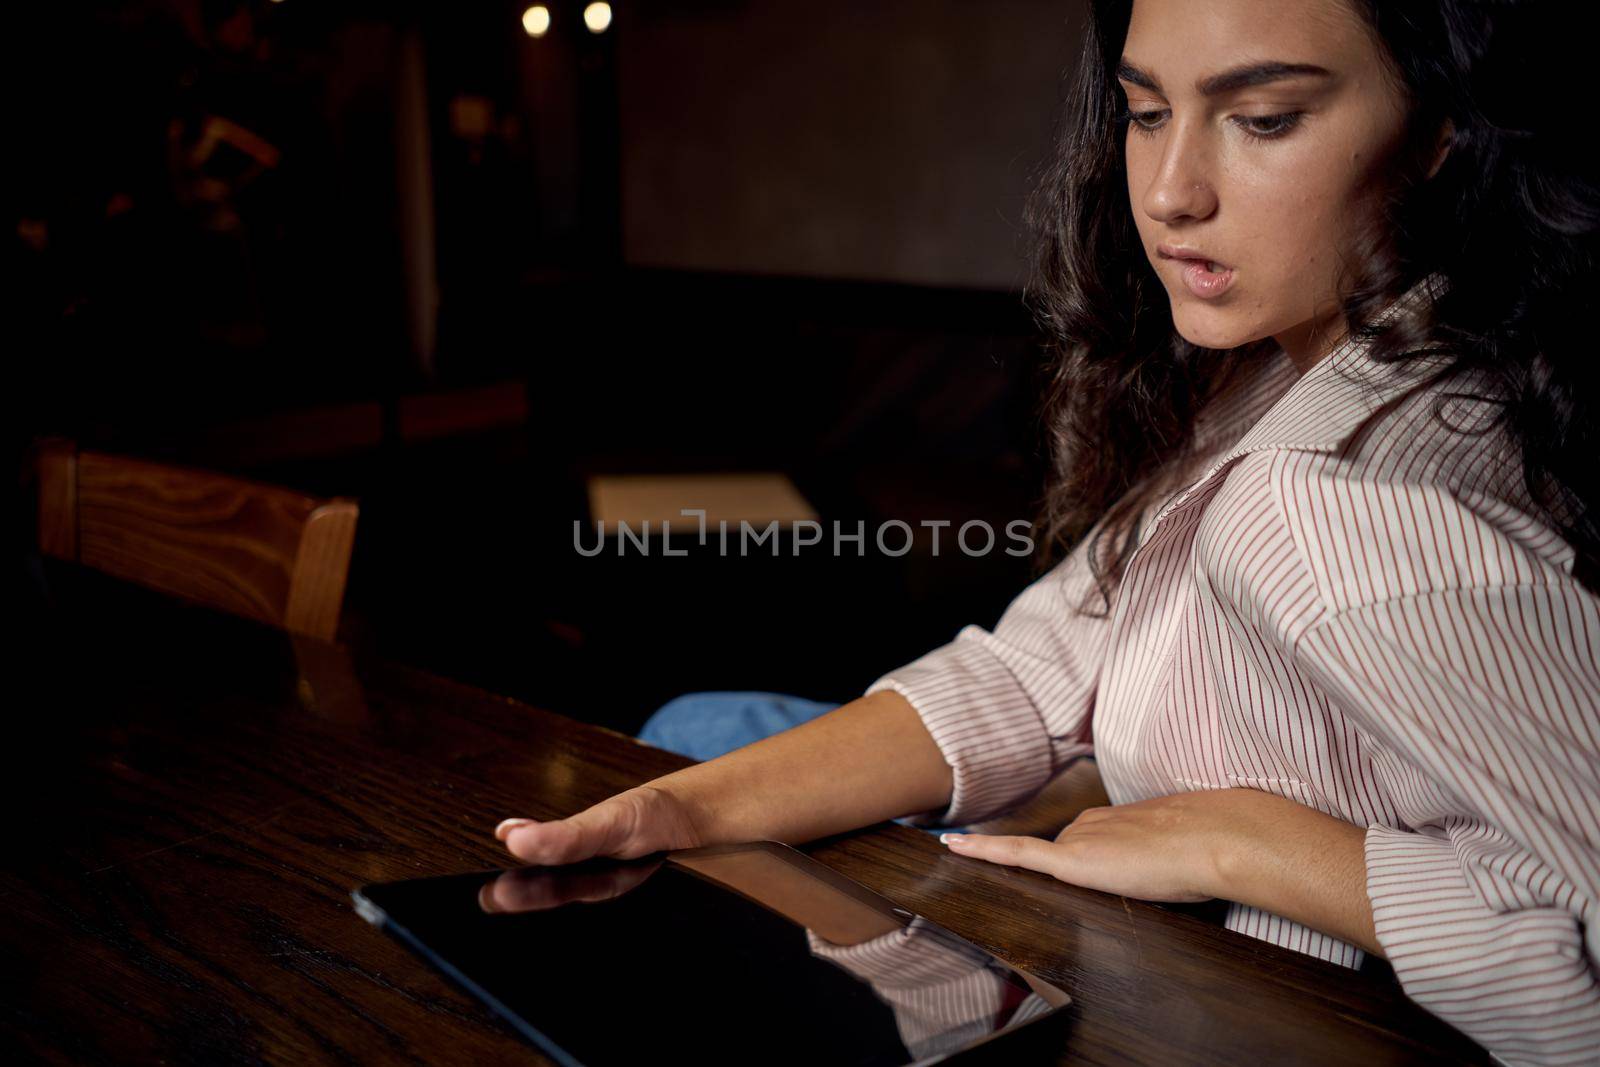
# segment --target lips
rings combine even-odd
[[[1205,250],[1162,244],[1157,247],[1158,255],[1165,258],[1183,261],[1195,261],[1203,263],[1211,272],[1222,272],[1231,269],[1231,265],[1218,259]]]
[[[1207,300],[1219,297],[1231,288],[1236,273],[1230,268],[1212,270],[1208,261],[1197,259],[1183,259],[1181,268],[1183,280],[1186,286],[1194,296]]]

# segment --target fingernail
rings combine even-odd
[[[940,842],[949,846],[957,846],[965,843],[966,839],[963,835],[954,833],[942,833],[939,837]]]
[[[527,818],[507,818],[495,827],[494,836],[502,842],[511,831],[522,826],[530,825],[535,821]]]
[[[493,898],[493,883],[487,883],[479,890],[478,900],[481,911],[485,913],[493,913],[498,910]]]

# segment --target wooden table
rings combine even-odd
[[[0,1047],[52,1061],[286,1062],[297,1061],[547,1062],[483,1007],[353,913],[348,893],[362,883],[506,866],[490,828],[508,813],[556,818],[686,762],[620,735],[407,668],[194,609],[174,608],[122,615],[91,612],[33,633],[22,678],[33,690],[10,712],[14,722],[33,722],[33,735],[11,748],[9,868],[0,883],[5,908],[0,947],[6,985]],[[805,846],[813,857],[1061,986],[1075,998],[1060,1060],[1102,1063],[1303,1063],[1486,1062],[1481,1050],[1406,1000],[1390,977],[1347,971],[1222,930],[1189,913],[1065,886],[1044,876],[953,856],[917,829],[888,824]]]

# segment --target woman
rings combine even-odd
[[[1594,1062],[1600,1049],[1600,608],[1588,316],[1600,200],[1563,121],[1577,97],[1512,78],[1513,65],[1579,34],[1538,36],[1517,4],[1357,0],[1096,1],[1059,151],[1029,213],[1042,239],[1032,295],[1061,357],[1047,400],[1057,464],[1042,530],[1068,553],[1015,600],[992,632],[974,626],[840,708],[557,821],[507,820],[495,832],[520,860],[548,864],[755,838],[803,841],[896,817],[930,828],[977,822],[1022,804],[1074,758],[1093,751],[1113,805],[1085,813],[1053,840],[951,835],[951,850],[1117,894],[1167,901],[1228,900],[1230,928],[1354,967],[1366,952],[1388,957],[1408,994],[1512,1062]]]

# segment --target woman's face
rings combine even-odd
[[[1144,250],[1169,294],[1176,330],[1191,343],[1221,350],[1272,335],[1304,371],[1342,332],[1336,288],[1342,253],[1349,249],[1354,220],[1374,210],[1376,180],[1400,143],[1405,115],[1403,96],[1384,69],[1378,45],[1345,0],[1135,0],[1119,78],[1131,112],[1125,147],[1131,205]],[[1201,255],[1199,262],[1168,256]]]

